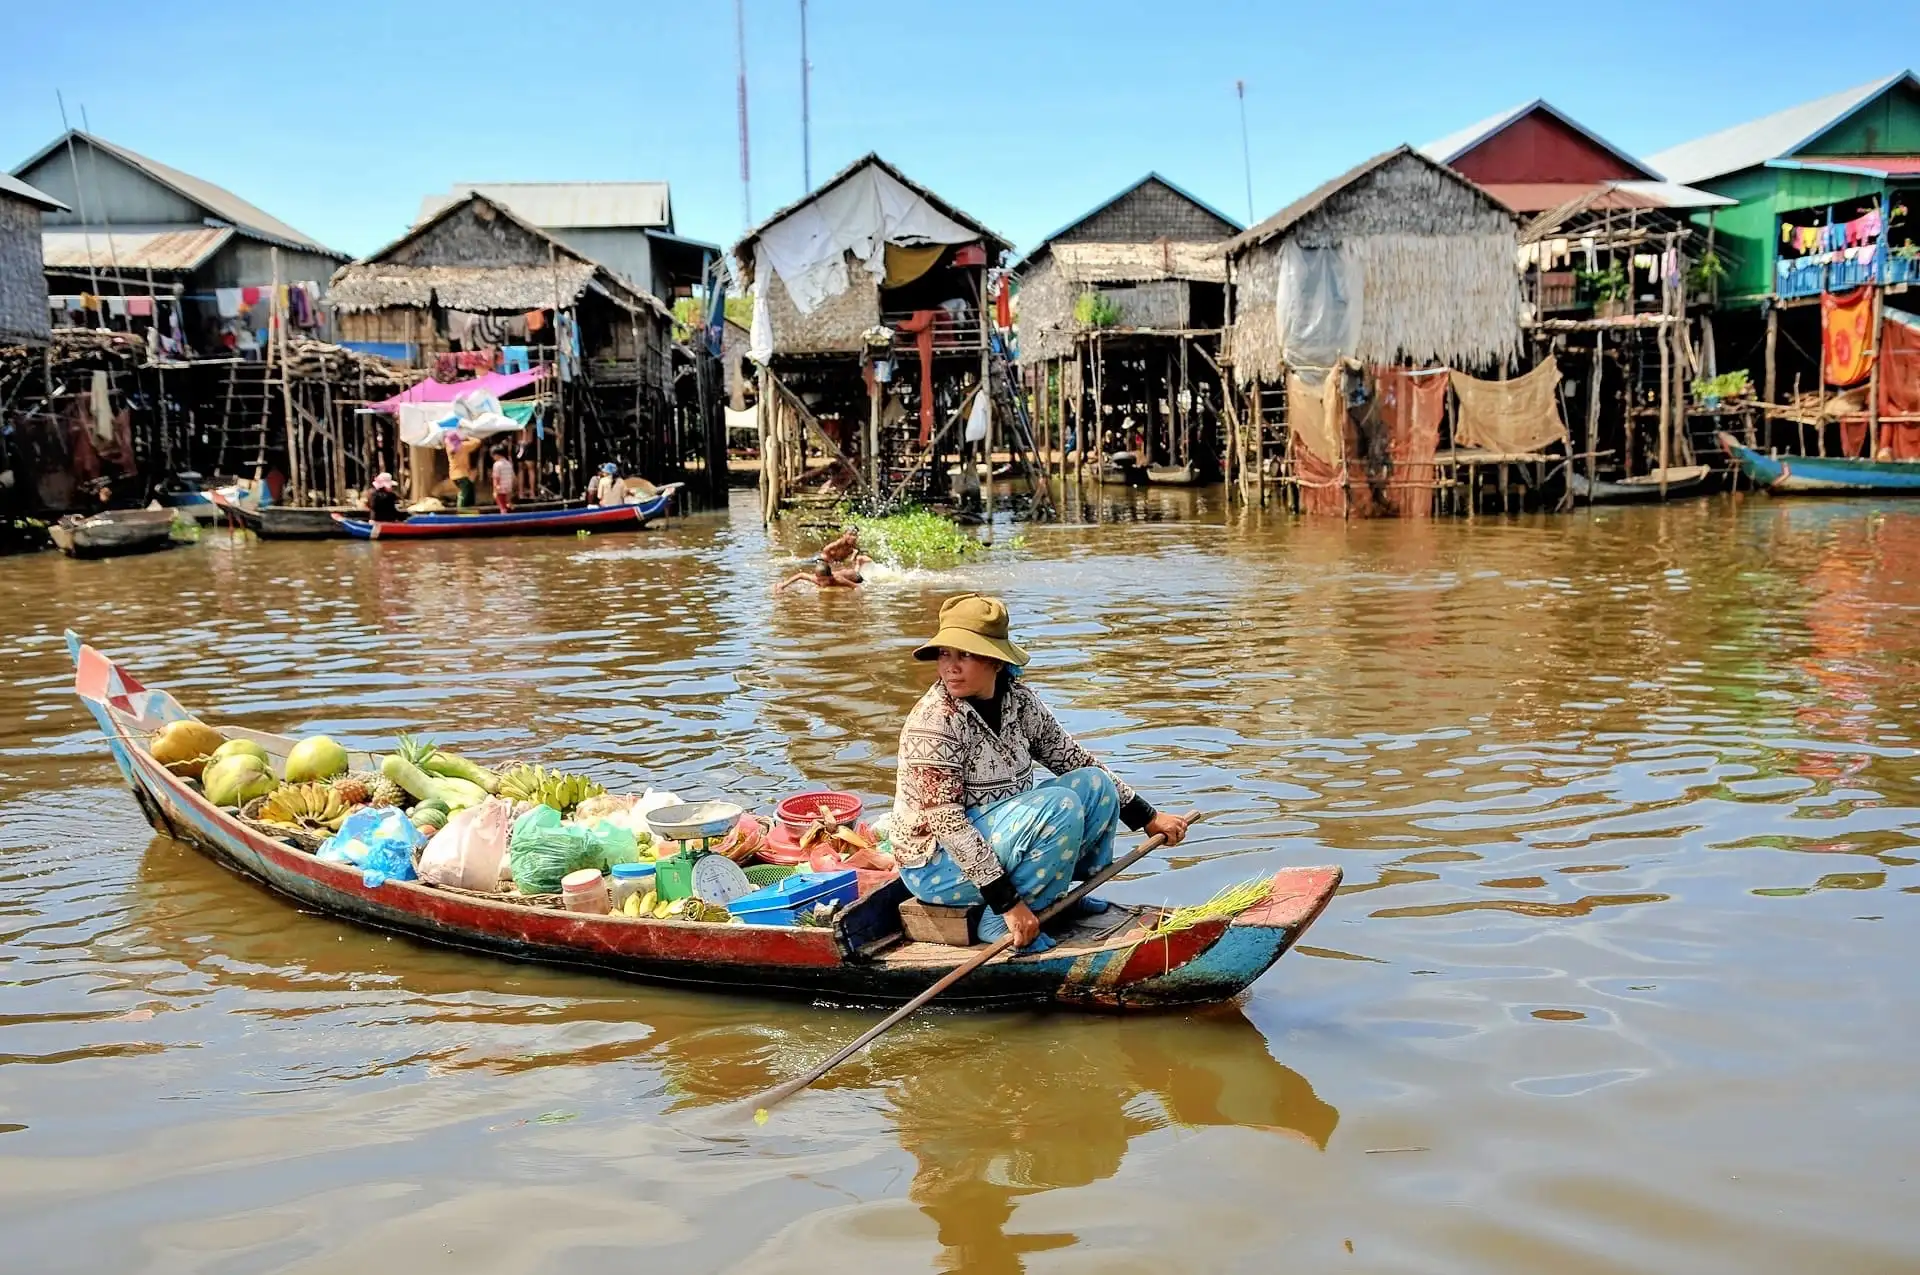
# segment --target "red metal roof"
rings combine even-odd
[[[1856,156],[1802,155],[1796,157],[1800,162],[1810,164],[1832,164],[1874,169],[1893,174],[1907,175],[1920,173],[1920,155],[1886,156],[1882,155]]]

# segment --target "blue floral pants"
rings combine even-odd
[[[969,821],[981,832],[1012,879],[1019,895],[1037,914],[1068,892],[1073,880],[1089,878],[1111,862],[1121,802],[1112,779],[1104,770],[1088,766],[1041,782],[1032,789],[968,813]],[[982,896],[946,850],[940,849],[925,866],[902,869],[902,879],[915,898],[936,905],[965,907],[983,904]]]

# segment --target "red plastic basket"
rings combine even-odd
[[[797,836],[816,821],[820,806],[826,806],[840,823],[857,823],[865,805],[857,794],[841,791],[818,791],[795,795],[782,800],[775,809],[779,822]]]

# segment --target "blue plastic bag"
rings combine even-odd
[[[401,811],[383,807],[366,807],[351,813],[338,831],[322,844],[315,856],[325,861],[363,868],[363,883],[369,888],[377,888],[388,880],[415,880],[414,853],[426,843],[426,837]]]

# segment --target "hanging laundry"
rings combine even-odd
[[[103,446],[112,443],[114,435],[114,422],[110,403],[108,374],[103,370],[92,371],[90,385],[90,428],[95,439]]]
[[[542,330],[546,323],[546,313],[541,310],[531,310],[524,315],[524,321],[529,333]]]
[[[242,288],[216,288],[214,292],[217,312],[220,318],[230,319],[239,317],[242,306]]]
[[[1590,271],[1597,269],[1597,262],[1596,243],[1594,237],[1586,236],[1581,239],[1579,245],[1586,261],[1586,268]]]
[[[112,317],[126,318],[127,310],[127,299],[122,295],[103,298],[107,312]]]
[[[130,317],[151,317],[154,313],[154,299],[150,297],[127,297],[125,301],[125,312]]]
[[[1870,373],[1873,360],[1870,331],[1873,311],[1873,288],[1863,287],[1843,296],[1823,292],[1821,299],[1823,337],[1823,372],[1826,383],[1836,387],[1850,387],[1866,379]]]
[[[289,309],[292,321],[297,327],[308,328],[315,326],[315,313],[304,285],[293,285],[288,292]]]
[[[89,293],[82,293],[81,298],[82,309],[89,312],[97,312],[100,308],[100,299],[97,295]]]
[[[263,294],[263,288],[250,286],[241,288],[241,303],[245,308],[250,308],[258,304]]]

